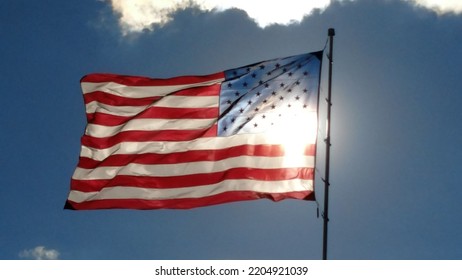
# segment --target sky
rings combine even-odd
[[[0,91],[4,106],[0,113],[0,167],[0,259],[320,259],[322,254],[322,219],[316,216],[317,203],[293,200],[278,202],[263,200],[232,203],[189,210],[163,210],[147,211],[125,210],[73,211],[63,209],[80,150],[80,139],[85,128],[85,113],[79,81],[84,74],[99,72],[166,78],[181,75],[204,75],[268,59],[321,50],[326,44],[328,28],[335,28],[331,128],[332,137],[328,259],[354,259],[462,259],[462,184],[462,130],[459,123],[462,118],[462,10],[459,1],[376,0],[312,1],[316,5],[284,10],[277,5],[293,6],[302,1],[272,1],[257,9],[251,7],[206,1],[192,7],[179,3],[176,8],[144,6],[142,14],[131,11],[141,22],[131,23],[128,9],[116,0],[47,1],[4,0],[0,2]],[[323,157],[319,156],[316,178],[316,191],[319,198],[323,197]],[[324,62],[321,95],[323,101],[327,93],[327,64]],[[318,155],[323,155],[322,138],[325,128],[321,121]],[[321,103],[320,117],[325,116],[325,104]],[[156,21],[158,12],[164,13],[164,19]],[[277,19],[276,23],[267,22],[268,17]]]

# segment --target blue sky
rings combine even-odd
[[[76,1],[35,1],[7,0],[0,3],[0,86],[3,108],[0,112],[1,137],[0,220],[0,259],[56,258],[63,259],[321,259],[322,220],[316,217],[316,203],[291,200],[276,203],[265,200],[233,203],[184,211],[175,210],[137,211],[126,210],[76,211],[63,210],[71,176],[77,163],[85,117],[79,81],[84,74],[102,72],[158,77],[194,74],[207,74],[271,58],[319,50],[324,47],[329,26],[335,28],[333,93],[329,259],[462,259],[461,189],[462,175],[462,130],[459,123],[462,118],[462,14],[455,12],[438,13],[409,1],[391,0],[364,0],[333,2],[324,9],[311,12],[297,23],[260,26],[242,9],[205,10],[189,8],[170,13],[171,20],[163,25],[137,32],[121,28],[120,15],[108,2],[94,0]],[[317,187],[322,198],[322,159],[319,159]],[[323,99],[328,89],[325,79],[322,86]]]

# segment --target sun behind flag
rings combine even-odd
[[[317,125],[318,96],[322,55],[323,51],[270,60],[205,76],[186,76],[163,79],[105,74],[93,74],[83,77],[81,81],[88,123],[82,141],[80,159],[71,180],[70,191],[65,208],[78,210],[119,208],[132,209],[185,209],[229,202],[265,198],[277,201],[287,198],[313,200]]]

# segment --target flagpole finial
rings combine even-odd
[[[333,28],[329,28],[328,31],[328,36],[335,36],[335,29]]]

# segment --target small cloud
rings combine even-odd
[[[43,246],[37,246],[37,247],[27,250],[23,250],[23,251],[19,253],[19,257],[26,259],[45,260],[57,260],[59,256],[60,253],[56,250],[52,249],[48,249]]]

